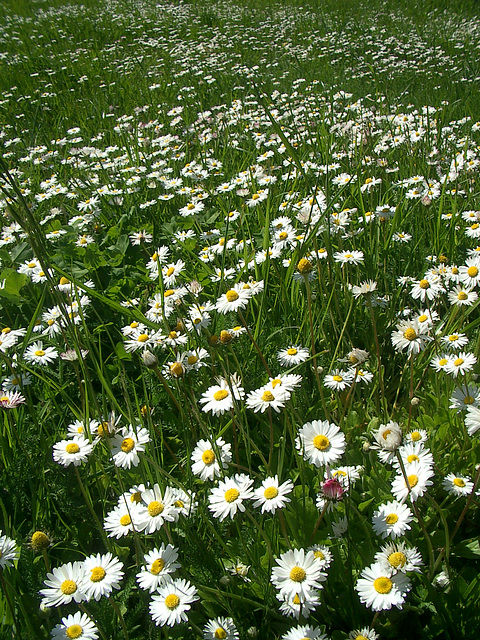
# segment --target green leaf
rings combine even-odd
[[[472,559],[480,559],[480,543],[478,538],[472,538],[474,539],[465,540],[457,545],[452,549],[452,553],[457,556]]]

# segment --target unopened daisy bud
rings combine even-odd
[[[341,500],[345,491],[341,484],[336,478],[330,478],[322,483],[322,491],[325,497],[330,500]]]
[[[364,441],[362,448],[364,452],[368,452],[370,450],[371,446],[369,442],[367,440],[365,443]]]
[[[227,344],[231,342],[233,338],[232,334],[228,331],[224,330],[222,330],[220,334],[220,342],[223,344]]]
[[[313,267],[312,263],[307,259],[306,258],[302,258],[298,263],[297,265],[297,269],[300,274],[305,275],[306,275],[312,271]]]
[[[394,451],[402,444],[402,434],[398,423],[391,421],[385,425],[382,424],[374,436],[380,448],[389,451]]]
[[[142,360],[144,365],[148,368],[154,369],[156,368],[158,364],[158,360],[156,356],[148,350],[144,350],[141,355]]]
[[[222,586],[227,586],[229,585],[231,581],[229,576],[224,575],[224,576],[221,577],[219,581]]]
[[[417,397],[413,397],[411,400],[411,405],[414,406],[418,406],[420,404],[421,400]]]
[[[425,206],[427,206],[431,205],[432,201],[430,197],[429,196],[425,196],[421,199],[421,203]]]
[[[50,544],[50,540],[47,534],[42,531],[35,531],[31,537],[30,543],[32,548],[36,551],[41,551],[47,548]]]
[[[209,337],[208,341],[211,346],[215,346],[218,344],[219,338],[216,334],[213,334]]]

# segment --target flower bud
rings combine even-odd
[[[144,350],[141,355],[141,356],[143,363],[147,368],[154,369],[156,368],[158,364],[158,360],[156,356],[148,350]]]

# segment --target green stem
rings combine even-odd
[[[0,582],[5,595],[6,600],[12,616],[13,621],[16,631],[19,640],[23,637],[21,635],[19,626],[15,615],[15,611],[7,589],[7,586],[3,575],[3,571],[0,567]]]

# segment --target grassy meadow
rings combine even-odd
[[[208,1],[88,0],[82,2],[4,0],[0,9],[0,557],[0,640],[167,640],[303,640],[452,639],[474,637],[480,630],[480,395],[478,290],[480,286],[480,4],[429,0],[418,7],[406,0]]]

